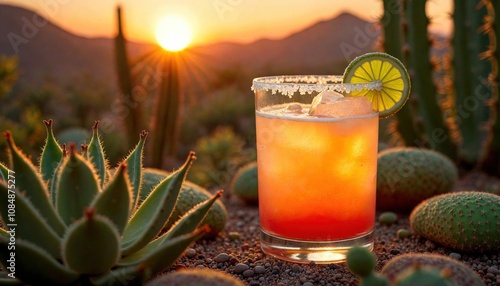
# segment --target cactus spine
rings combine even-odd
[[[385,52],[401,60],[406,64],[402,50],[403,41],[401,17],[399,13],[402,8],[399,0],[383,0],[384,14],[381,20],[384,31],[384,41],[383,43]],[[396,113],[397,121],[397,130],[406,146],[417,146],[417,142],[419,142],[419,135],[413,120],[413,116],[410,104],[406,104]]]

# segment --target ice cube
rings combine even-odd
[[[374,112],[372,108],[371,103],[366,97],[344,97],[340,94],[336,92],[323,91],[314,98],[308,115],[319,117],[330,117],[335,118],[355,116],[362,115],[366,115]]]
[[[301,114],[302,112],[302,106],[298,103],[292,103],[288,105],[286,109],[286,112]]]

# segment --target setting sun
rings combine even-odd
[[[191,27],[187,21],[183,18],[176,16],[168,16],[160,21],[157,26],[156,31],[156,38],[159,44],[165,49],[169,51],[179,51],[187,47],[191,41],[192,35],[192,31]]]

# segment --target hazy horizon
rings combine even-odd
[[[297,0],[274,0],[270,1],[258,0],[251,1],[239,0],[192,0],[181,2],[173,0],[151,0],[140,3],[129,0],[108,0],[92,4],[82,0],[12,0],[6,1],[0,0],[0,4],[12,5],[35,11],[60,27],[76,35],[89,38],[106,38],[113,37],[116,32],[115,8],[118,4],[122,6],[125,30],[129,40],[145,43],[156,43],[154,36],[156,23],[167,15],[176,15],[185,18],[191,25],[193,29],[193,34],[192,46],[222,42],[249,43],[263,38],[274,39],[280,39],[299,31],[320,21],[331,19],[344,12],[350,13],[368,21],[375,22],[382,14],[382,0],[352,0],[347,4],[343,1],[334,1],[318,0],[305,2]],[[447,0],[440,3],[431,0],[427,5],[428,13],[432,19],[431,30],[442,33],[449,33],[451,29],[451,1]],[[359,12],[361,5],[363,9]]]

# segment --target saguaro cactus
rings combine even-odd
[[[381,20],[384,32],[384,40],[383,44],[385,52],[399,59],[408,66],[408,64],[405,58],[403,58],[403,42],[401,14],[402,8],[399,0],[383,0],[384,14]],[[410,104],[407,104],[402,107],[400,111],[396,113],[397,121],[397,130],[406,146],[416,146],[421,140],[416,128]]]
[[[156,135],[152,140],[152,150],[151,165],[158,168],[164,167],[166,157],[172,157],[176,153],[179,134],[179,122],[180,108],[182,104],[182,94],[180,90],[180,86],[178,66],[178,54],[173,52],[165,52],[165,56],[163,60],[163,75],[160,87],[159,93],[156,98],[154,115],[152,119],[153,130],[156,130]]]
[[[404,49],[409,53],[408,59],[411,67],[410,73],[412,75],[412,88],[414,91],[413,95],[417,100],[417,104],[418,114],[417,123],[421,122],[427,136],[427,143],[434,149],[441,152],[454,159],[456,158],[456,147],[452,141],[449,129],[446,125],[443,119],[443,113],[439,105],[437,91],[432,75],[433,65],[430,60],[430,42],[427,34],[429,21],[426,15],[425,10],[426,0],[405,0],[405,14],[408,26],[406,30],[408,42],[408,49]]]
[[[489,137],[486,143],[485,152],[482,163],[482,168],[489,173],[500,177],[500,116],[497,111],[500,110],[500,103],[498,85],[500,82],[500,75],[498,63],[498,59],[500,58],[499,43],[500,37],[500,3],[497,1],[486,0],[486,4],[489,16],[487,26],[488,34],[490,38],[490,49],[487,54],[488,54],[492,65],[492,71],[489,78],[493,93],[492,98],[491,107],[490,130]]]
[[[427,28],[429,21],[425,13],[426,0],[383,0],[385,13],[382,19],[386,35],[392,35],[384,38],[384,48],[397,56],[402,52],[402,57],[409,70],[412,80],[412,86],[417,105],[415,122],[418,131],[423,127],[431,148],[441,152],[458,162],[463,170],[475,168],[481,169],[491,175],[500,176],[500,117],[498,113],[500,106],[498,84],[500,80],[498,61],[499,57],[498,42],[500,38],[500,5],[498,1],[486,0],[454,1],[454,11],[453,15],[454,29],[452,41],[451,66],[445,73],[450,75],[452,80],[450,85],[443,85],[447,98],[452,100],[454,104],[447,105],[444,114],[439,105],[435,82],[437,74],[433,73],[433,66],[429,59],[431,44],[427,37],[428,32]],[[452,120],[454,129],[448,128],[443,115]],[[399,125],[398,130],[403,138],[403,129]],[[398,10],[400,4],[403,9]],[[397,26],[400,21],[403,25]]]
[[[490,71],[489,62],[485,59],[480,58],[480,55],[487,50],[488,41],[487,35],[479,32],[483,23],[484,16],[486,15],[486,7],[482,4],[483,0],[471,0],[467,1],[455,0],[453,17],[454,31],[452,43],[453,49],[453,79],[454,87],[457,126],[460,131],[461,136],[460,143],[460,158],[468,164],[473,164],[477,162],[481,156],[483,144],[486,137],[486,130],[484,125],[489,116],[489,110],[486,101],[491,95],[491,90],[486,90],[480,93],[477,92],[478,88],[490,89],[482,81],[486,80]]]
[[[135,141],[136,134],[140,132],[142,124],[142,115],[140,102],[133,99],[133,92],[134,84],[130,68],[126,45],[126,40],[123,33],[121,10],[120,5],[117,8],[117,18],[118,32],[115,38],[115,51],[118,79],[121,95],[121,113],[120,115],[123,119],[126,128],[128,143],[131,144]]]

